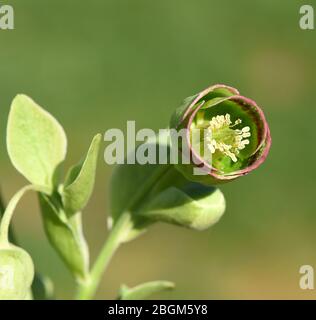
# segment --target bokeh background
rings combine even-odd
[[[0,31],[0,162],[1,186],[6,201],[26,182],[11,166],[5,148],[5,128],[11,100],[18,93],[26,93],[51,112],[64,125],[69,141],[67,165],[77,162],[85,153],[94,134],[114,127],[125,128],[127,120],[135,120],[139,129],[145,127],[156,129],[165,127],[173,110],[184,98],[214,83],[224,83],[238,88],[241,93],[254,99],[263,107],[272,130],[273,144],[268,160],[262,167],[248,176],[222,187],[227,199],[227,210],[220,222],[211,229],[201,233],[161,224],[154,227],[145,235],[121,248],[113,260],[96,298],[114,298],[121,283],[132,285],[151,280],[164,279],[176,282],[176,290],[171,293],[157,295],[156,298],[256,299],[297,298],[316,298],[316,290],[304,291],[299,288],[299,267],[308,264],[316,268],[316,253],[315,170],[316,152],[315,143],[316,31],[304,31],[299,28],[299,9],[306,1],[197,0],[193,1],[167,0],[154,1],[142,0],[99,0],[81,1],[5,0],[0,2],[13,5],[15,10],[15,31]],[[33,256],[37,269],[53,278],[58,298],[71,298],[75,288],[70,275],[45,239],[35,196],[28,196],[22,202],[14,219],[14,225],[20,242]],[[93,261],[106,236],[106,221],[108,213],[108,183],[113,167],[106,165],[100,155],[96,191],[84,213],[85,233],[89,242]]]

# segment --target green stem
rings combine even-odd
[[[115,224],[109,235],[107,240],[104,245],[91,271],[90,276],[88,280],[79,284],[77,295],[77,299],[82,300],[87,300],[91,299],[94,295],[101,280],[103,274],[108,266],[111,259],[118,248],[125,240],[132,227],[131,217],[129,212],[124,212],[120,217]]]
[[[18,203],[22,197],[25,193],[26,192],[32,189],[32,185],[28,185],[17,192],[12,198],[8,204],[4,212],[3,216],[1,220],[0,229],[0,242],[1,244],[5,244],[9,243],[9,238],[8,240],[10,222],[11,222],[14,211]]]
[[[27,191],[31,191],[31,190],[40,192],[44,192],[46,193],[47,191],[40,187],[32,185],[27,185],[18,191],[12,198],[8,204],[3,214],[0,224],[0,244],[8,244],[9,242],[9,230],[11,221],[16,207],[18,203],[23,196]]]
[[[130,210],[145,197],[149,190],[153,188],[156,183],[169,171],[171,165],[166,165],[160,167],[151,178],[146,180],[142,186],[137,191],[132,199],[126,206],[126,210],[115,223],[115,224],[102,248],[100,253],[92,269],[88,280],[79,284],[76,298],[80,300],[90,300],[94,295],[101,280],[102,276],[115,252],[124,241],[133,227]]]
[[[101,280],[102,276],[115,252],[118,248],[126,239],[133,227],[133,223],[131,217],[131,212],[137,204],[141,203],[144,197],[149,196],[149,191],[158,186],[160,181],[164,181],[165,177],[170,174],[173,174],[175,170],[172,165],[161,165],[151,177],[149,177],[137,191],[126,206],[126,208],[124,212],[116,222],[110,233],[108,238],[103,246],[99,255],[92,269],[88,280],[79,284],[76,298],[80,300],[90,300],[94,295]]]
[[[0,222],[5,210],[6,206],[2,196],[1,189],[0,190]],[[13,229],[11,224],[9,231],[9,241],[13,244],[17,245],[17,240]]]

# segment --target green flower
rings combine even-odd
[[[183,129],[185,133],[183,138],[182,145],[178,143],[173,146],[178,148],[179,158],[176,168],[190,180],[209,185],[226,182],[247,174],[263,163],[267,156],[271,145],[270,131],[262,109],[252,100],[240,95],[236,89],[223,85],[214,85],[192,97],[185,99],[183,105],[176,110],[171,119],[170,127],[179,131]]]

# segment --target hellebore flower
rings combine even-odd
[[[183,104],[176,110],[171,119],[170,127],[178,131],[185,129],[182,146],[177,146],[180,159],[175,166],[189,180],[209,185],[226,182],[247,174],[263,163],[267,156],[271,145],[270,131],[263,112],[256,102],[239,94],[235,88],[220,84],[212,86],[193,96],[185,99]]]

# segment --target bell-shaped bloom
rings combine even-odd
[[[214,85],[191,97],[185,99],[183,105],[178,108],[173,115],[169,127],[183,132],[182,143],[172,144],[172,148],[177,148],[178,161],[175,166],[187,179],[209,185],[226,182],[247,174],[263,163],[268,155],[271,144],[271,139],[269,127],[262,110],[254,101],[239,94],[236,89],[225,85]]]

